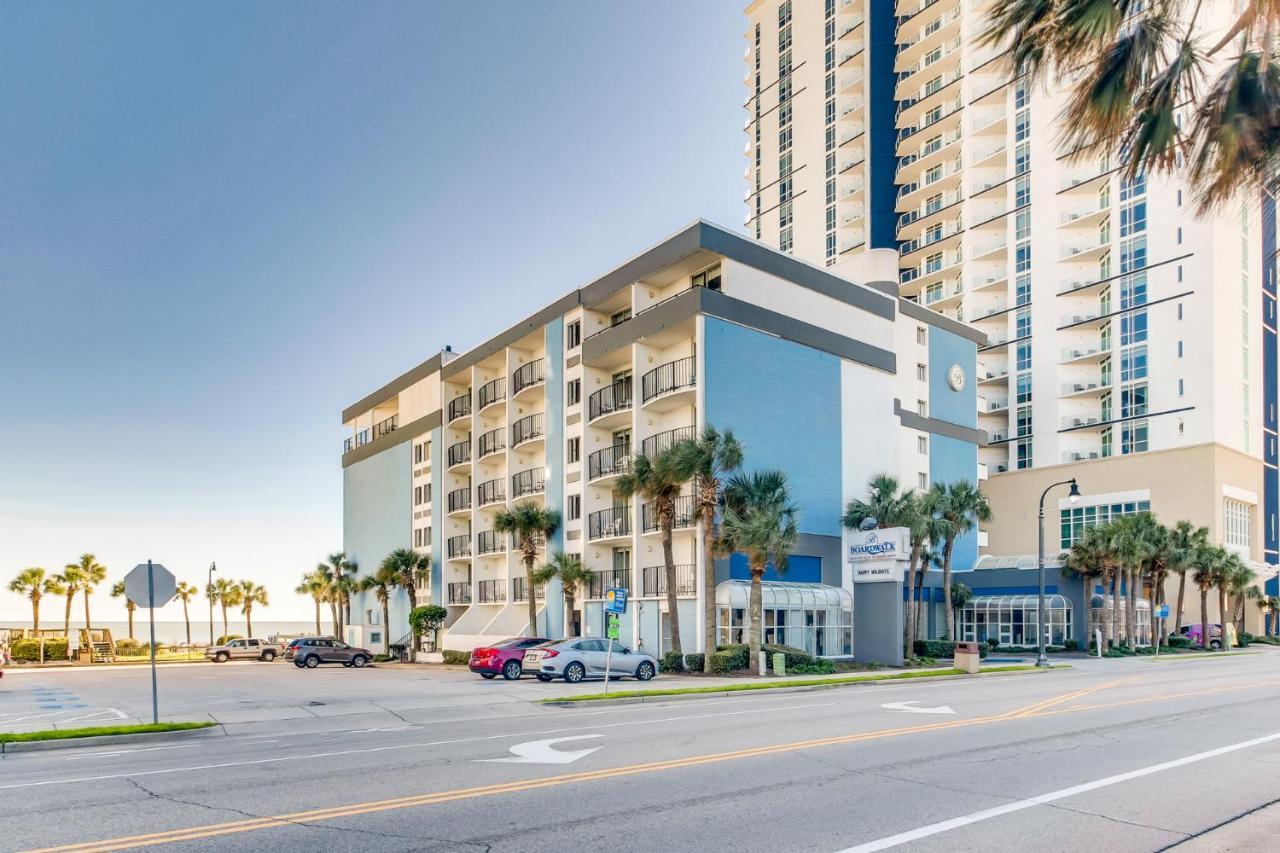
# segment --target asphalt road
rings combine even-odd
[[[0,760],[0,846],[7,850],[50,848],[101,851],[153,846],[182,850],[532,851],[595,848],[616,850],[867,851],[878,849],[1016,851],[1152,851],[1211,836],[1213,829],[1280,799],[1280,651],[1223,658],[1087,662],[1069,670],[952,682],[890,685],[622,706],[555,709],[513,702],[501,718],[480,713],[374,731],[292,732],[293,720],[277,723],[274,731],[143,746],[10,754]],[[1273,849],[1270,836],[1254,849]]]

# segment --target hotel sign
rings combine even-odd
[[[902,563],[910,558],[910,541],[909,530],[904,527],[854,532],[850,534],[847,559],[851,566],[853,583],[858,583],[902,580]]]

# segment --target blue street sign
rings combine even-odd
[[[606,592],[604,607],[605,611],[609,613],[625,613],[626,609],[628,590],[624,588],[609,588]]]
[[[1170,612],[1170,608],[1168,604],[1157,605],[1155,616],[1158,618],[1163,619],[1168,619]]]

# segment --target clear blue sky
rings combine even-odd
[[[299,575],[341,544],[340,410],[448,343],[463,351],[698,216],[735,227],[743,217],[742,1],[440,3],[5,3],[0,31],[0,220],[0,580],[31,564],[55,571],[84,551],[94,551],[115,577],[148,556],[200,584],[211,559],[225,575],[266,582],[274,602],[262,618],[308,617],[311,607],[291,593]],[[0,590],[0,618],[26,618],[27,603]],[[103,593],[96,612],[116,619],[124,610]],[[48,602],[43,617],[60,622],[61,602]]]

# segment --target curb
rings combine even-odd
[[[205,728],[164,732],[155,732],[69,738],[40,741],[0,743],[0,756],[12,753],[45,751],[83,746],[107,746],[140,743],[158,740],[183,740],[227,736],[221,724]]]
[[[962,680],[973,678],[994,678],[1004,676],[1013,676],[1054,671],[1030,669],[1016,671],[953,675],[923,676],[911,679],[898,679],[886,678],[821,685],[789,686],[751,690],[731,690],[690,694],[674,694],[644,697],[625,697],[616,699],[580,700],[544,700],[538,703],[542,707],[565,709],[673,701],[683,701],[741,695],[794,693],[854,687],[873,687],[883,685],[898,685],[904,682],[917,683]],[[1071,668],[1069,664],[1062,668]]]

